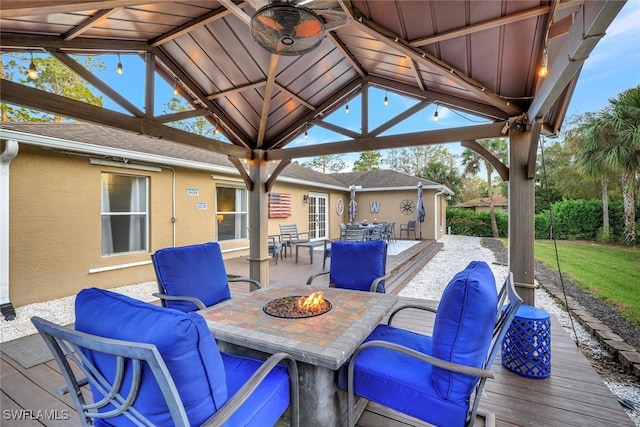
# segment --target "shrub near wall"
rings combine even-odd
[[[492,237],[491,225],[489,212],[476,212],[469,209],[451,208],[447,208],[447,226],[451,234],[460,235],[484,237]],[[508,237],[508,215],[502,212],[495,211],[496,220],[500,237]]]

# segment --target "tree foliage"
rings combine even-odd
[[[216,139],[219,139],[219,124],[210,122],[213,119],[209,119],[203,116],[168,123],[168,125],[191,133]],[[163,113],[179,112],[192,110],[193,108],[181,97],[173,96],[168,102],[164,104],[164,108]]]
[[[338,173],[344,170],[347,164],[343,161],[341,156],[336,154],[337,155],[326,155],[318,156],[313,158],[309,161],[300,163],[301,166],[315,170],[322,173]]]
[[[602,111],[596,114],[589,121],[579,128],[580,143],[577,147],[577,163],[586,175],[600,178],[605,184],[607,175],[614,173],[619,176],[624,209],[625,237],[627,244],[631,246],[635,245],[636,240],[635,195],[638,185],[638,175],[640,171],[640,85],[621,93],[617,98],[609,100],[609,105]]]
[[[382,154],[378,151],[362,151],[360,155],[359,159],[354,162],[353,171],[365,171],[380,170],[382,162]]]
[[[33,62],[37,69],[38,75],[37,79],[32,80],[27,77],[29,65],[32,59],[23,54],[2,54],[2,77],[26,85],[51,93],[98,106],[103,106],[102,97],[94,94],[90,85],[77,74],[53,57],[34,57]],[[3,120],[14,121],[23,121],[60,122],[64,121],[65,117],[19,107],[8,106],[2,105]],[[81,65],[93,73],[104,70],[105,66],[101,58],[94,56],[75,56],[74,59]]]
[[[496,218],[493,200],[493,175],[494,169],[490,162],[475,151],[469,149],[465,149],[462,154],[462,163],[464,167],[463,175],[477,175],[483,166],[485,170],[487,179],[487,196],[489,199],[489,210],[491,222],[491,228],[493,233],[493,237],[496,238],[500,236]],[[495,138],[477,142],[495,157],[503,162],[506,162],[507,152],[507,142],[502,138]]]

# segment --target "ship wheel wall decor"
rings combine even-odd
[[[400,211],[405,215],[409,215],[414,213],[415,209],[415,203],[414,201],[409,199],[404,199],[400,204]]]

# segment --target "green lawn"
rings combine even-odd
[[[557,241],[560,268],[564,277],[568,277],[584,289],[613,305],[617,307],[623,316],[640,328],[640,250],[598,244],[590,242],[566,241]],[[549,240],[535,240],[535,258],[544,263],[557,272],[557,267],[553,241]]]

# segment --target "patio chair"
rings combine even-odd
[[[276,266],[278,263],[278,256],[282,261],[283,247],[281,240],[280,235],[268,235],[268,252],[273,255]]]
[[[344,241],[350,242],[354,242],[365,241],[367,237],[367,228],[346,228],[345,234]]]
[[[379,404],[435,425],[460,426],[472,426],[475,420],[479,402],[487,378],[494,378],[490,368],[506,332],[522,302],[515,290],[511,273],[506,279],[504,289],[508,303],[502,307],[503,300],[497,294],[494,276],[486,262],[474,261],[454,277],[445,289],[435,315],[433,336],[426,336],[392,326],[393,317],[400,311],[409,308],[431,311],[427,308],[413,305],[400,307],[391,314],[388,323],[377,326],[364,342],[354,353],[349,363],[342,368],[339,377],[340,387],[348,389],[349,425],[353,426],[355,422],[353,413],[354,393]]]
[[[215,242],[208,243],[160,249],[151,255],[156,275],[159,292],[152,294],[160,299],[163,306],[186,311],[200,310],[228,299],[231,297],[229,282],[249,282],[251,291],[261,288],[261,284],[254,280],[246,278],[228,278],[219,244]]]
[[[329,274],[330,287],[385,293],[385,280],[390,277],[386,273],[387,243],[382,240],[354,242],[336,241],[332,242],[330,256],[331,260],[329,270],[310,276],[307,281],[307,285],[312,284],[313,280],[319,276]]]
[[[342,223],[340,224],[339,225],[340,236],[339,238],[340,240],[344,240],[345,234],[346,234],[347,226],[346,224]]]
[[[407,233],[407,239],[410,239],[410,234],[413,233],[414,235],[414,239],[417,239],[416,228],[416,221],[412,220],[407,222],[409,223],[405,224],[401,224],[400,227],[400,239],[402,239],[403,233]]]
[[[280,235],[283,245],[285,252],[285,258],[287,255],[287,247],[291,252],[296,244],[310,241],[308,232],[298,232],[296,224],[280,224]],[[300,237],[304,235],[308,236],[306,238]]]
[[[299,398],[297,364],[291,356],[285,353],[274,354],[265,361],[221,353],[203,318],[199,315],[160,307],[109,291],[93,288],[81,291],[76,298],[76,331],[33,316],[32,321],[50,349],[64,377],[78,413],[81,425],[130,425],[219,426],[228,421],[229,425],[274,425],[290,406],[291,425],[298,425]],[[81,386],[89,383],[93,402],[86,401]],[[85,380],[77,375],[87,375]]]
[[[367,240],[367,235],[368,229],[357,226],[354,228],[345,228],[345,232],[344,237],[340,239],[348,242],[359,242]],[[326,259],[331,257],[331,246],[328,241],[325,240],[324,248],[323,253],[323,270],[327,269],[326,268]]]

